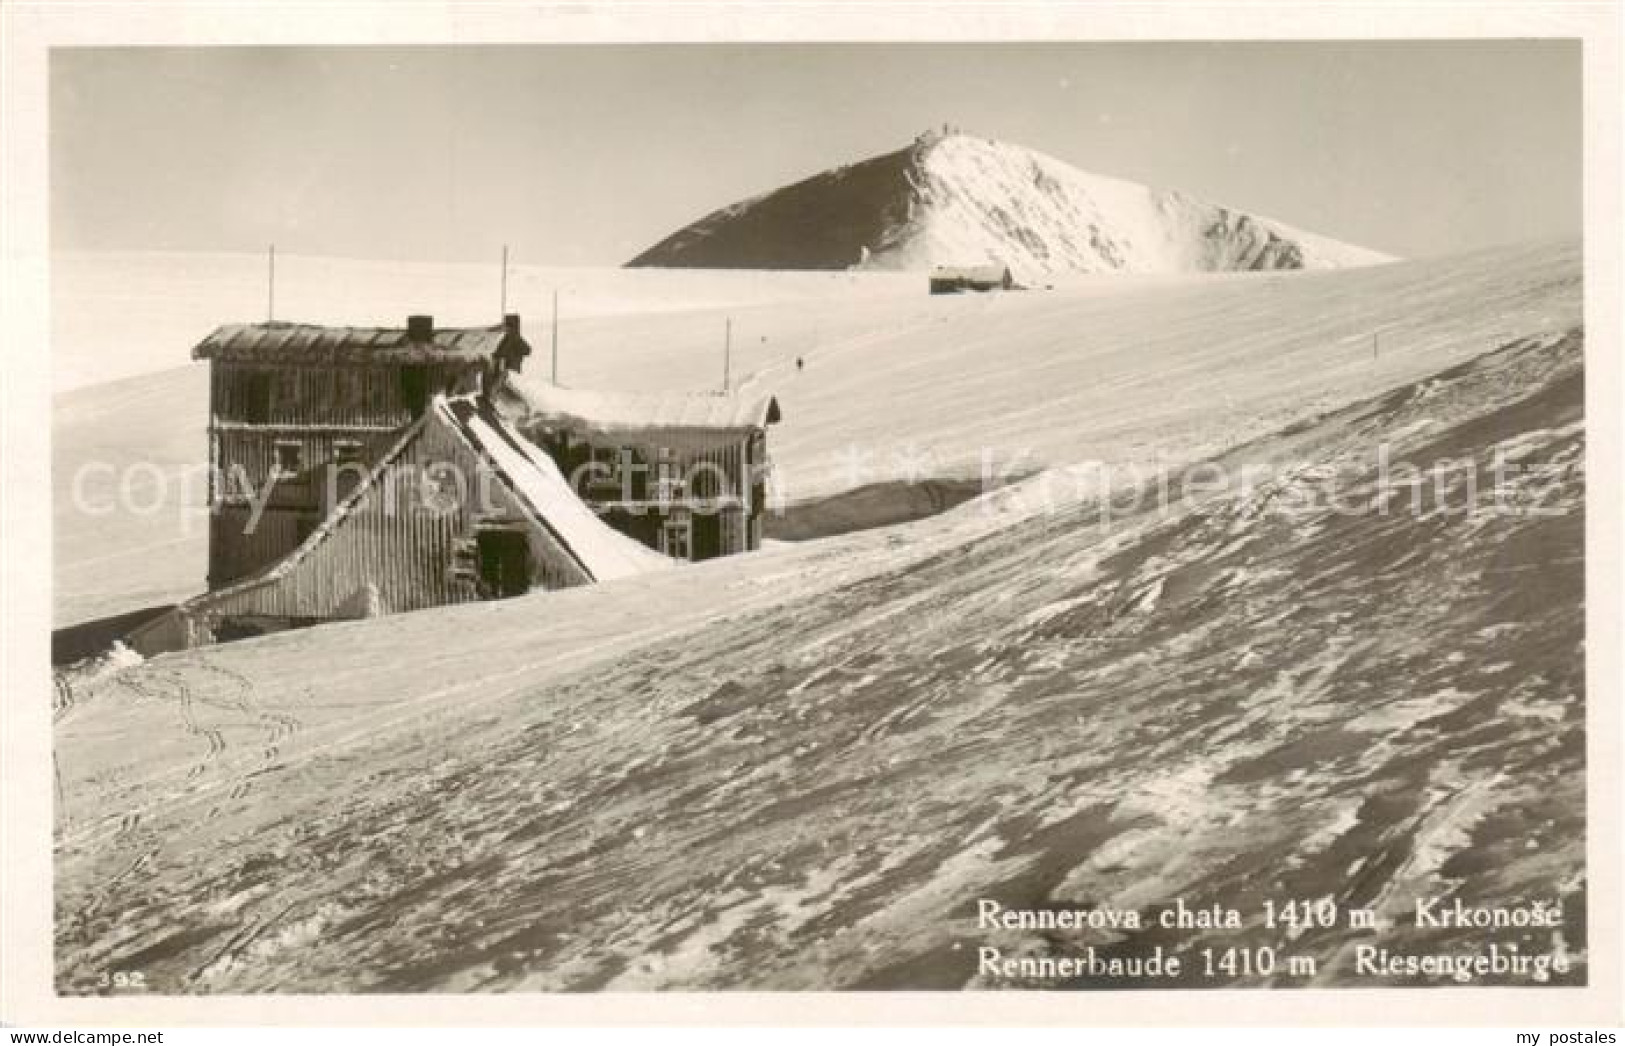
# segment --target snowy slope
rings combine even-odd
[[[1387,256],[1174,192],[1081,171],[1060,160],[1020,146],[962,135],[923,138],[910,148],[837,170],[725,208],[682,230],[632,260],[632,266],[808,269],[857,268],[916,270],[938,265],[1008,263],[1020,281],[1035,282],[1060,274],[1108,272],[1171,273],[1350,267],[1390,261]]]
[[[268,306],[268,261],[263,255],[165,252],[80,252],[53,255],[51,266],[51,350],[53,390],[61,392],[185,364],[193,346],[226,319],[247,322],[262,319]],[[556,291],[562,324],[567,332],[585,320],[608,320],[636,313],[755,305],[845,295],[863,297],[914,290],[913,280],[880,274],[734,272],[721,277],[714,273],[532,266],[519,261],[509,267],[507,310],[522,314],[532,343],[545,348]],[[276,268],[276,317],[337,325],[400,325],[409,314],[430,314],[443,326],[480,326],[497,322],[502,307],[500,264],[393,262],[278,253]]]
[[[1309,411],[1327,409],[1462,361],[1518,337],[1562,332],[1581,322],[1581,275],[1579,246],[1560,242],[1343,271],[1234,275],[1091,277],[1070,281],[1050,293],[963,297],[872,292],[865,276],[831,285],[825,295],[746,306],[569,319],[561,336],[561,381],[580,389],[670,390],[720,387],[724,322],[732,317],[734,381],[748,374],[779,399],[785,419],[769,431],[783,496],[793,501],[823,496],[877,481],[935,476],[980,477],[986,452],[996,473],[1090,461],[1151,465],[1216,452],[1234,440],[1257,437]],[[61,625],[183,598],[196,592],[204,574],[206,367],[194,366],[73,391],[59,398],[53,444],[57,623]],[[146,474],[133,511],[118,509],[121,471],[151,459],[161,465],[168,488],[148,495]],[[693,272],[697,291],[713,276],[725,290],[732,274]],[[541,338],[526,373],[545,367]]]
[[[1181,977],[1156,987],[1452,985],[1444,974],[1405,979],[1357,974],[1355,947],[1475,955],[1487,944],[1566,959],[1549,984],[1586,980],[1583,385],[1581,340],[1575,331],[1481,343],[1465,362],[1421,374],[1218,455],[1230,472],[1273,463],[1268,480],[1104,522],[1087,502],[1032,519],[1012,497],[916,523],[557,593],[292,632],[123,666],[57,695],[56,988],[91,995],[105,970],[139,968],[159,994],[690,989],[1124,988],[1149,981],[999,982],[977,974],[979,947],[1025,956],[1143,956],[1156,946],[1184,960]],[[1400,462],[1447,477],[1455,496],[1510,454],[1521,464],[1488,511],[1345,511],[1334,506],[1369,503],[1379,442]],[[978,925],[980,898],[1014,908],[1143,911],[1144,931],[1007,932]],[[1508,910],[1540,899],[1565,911],[1561,927],[1420,927],[1411,905],[1429,896]],[[1266,928],[1260,909],[1286,897],[1372,911],[1375,924]],[[1201,948],[1272,947],[1315,964],[1201,977]],[[1246,913],[1240,929],[1160,928],[1153,917],[1181,901],[1198,912],[1220,902]],[[1472,984],[1533,982],[1489,973]]]

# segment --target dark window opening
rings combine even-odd
[[[696,513],[692,518],[692,560],[700,561],[723,555],[722,542],[722,521],[719,513]]]
[[[366,477],[368,472],[362,453],[363,447],[360,441],[340,438],[333,443],[333,459],[325,473],[325,497],[329,499],[327,509],[348,498]]]
[[[421,414],[427,406],[429,395],[429,376],[427,367],[417,366],[405,366],[400,369],[400,385],[403,402],[410,413],[415,416]]]
[[[615,448],[594,446],[589,449],[590,460],[592,465],[588,478],[588,492],[593,498],[601,500],[617,500],[620,495],[622,482],[619,456]]]
[[[215,641],[225,643],[264,636],[269,632],[265,627],[246,622],[241,622],[234,619],[226,619],[217,624],[213,629]]]
[[[685,561],[690,559],[690,529],[688,519],[678,521],[667,521],[662,529],[660,552],[672,558]]]
[[[656,457],[653,496],[656,501],[665,502],[681,500],[687,496],[687,487],[679,464],[670,448],[660,446]]]
[[[287,630],[307,628],[322,623],[321,619],[302,617],[246,617],[222,619],[211,628],[215,641],[223,643],[260,637]]]
[[[271,377],[268,373],[261,371],[247,373],[243,386],[244,403],[243,415],[246,423],[263,424],[270,420],[271,389]]]
[[[518,531],[489,530],[477,534],[477,546],[482,593],[488,598],[505,598],[525,594],[530,589],[530,549],[525,535]]]
[[[300,443],[292,441],[280,441],[275,445],[276,457],[276,465],[278,473],[285,475],[298,475],[303,469],[303,449]]]

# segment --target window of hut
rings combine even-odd
[[[285,416],[299,404],[299,373],[292,368],[280,368],[275,374],[272,404]]]
[[[263,371],[255,371],[247,374],[243,384],[243,416],[245,421],[252,424],[263,424],[269,421],[271,397],[271,379],[269,374]]]
[[[682,560],[690,560],[690,521],[686,518],[669,520],[663,525],[661,537],[661,552],[672,558]]]
[[[415,416],[421,414],[427,405],[429,394],[429,379],[428,368],[421,366],[405,366],[400,369],[400,387],[403,401],[408,411]]]
[[[343,369],[338,369],[331,374],[332,382],[331,402],[334,408],[340,411],[346,411],[354,409],[356,396],[356,376]]]
[[[303,470],[303,447],[298,441],[278,441],[275,446],[276,454],[276,467],[279,474],[286,475],[296,475]]]

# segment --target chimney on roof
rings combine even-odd
[[[426,315],[410,315],[407,320],[407,335],[409,340],[416,342],[426,342],[432,339],[434,329],[432,316]]]
[[[502,342],[497,351],[497,359],[505,369],[517,373],[522,369],[524,357],[530,354],[530,348],[521,335],[521,316],[516,313],[504,313],[502,325],[504,336]]]

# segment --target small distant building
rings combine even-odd
[[[930,294],[940,294],[971,292],[981,292],[1014,289],[1015,285],[1010,269],[1006,266],[996,264],[979,266],[938,266],[933,268],[930,274]]]
[[[508,385],[503,409],[526,436],[550,454],[588,504],[608,525],[673,559],[697,561],[761,548],[770,464],[765,430],[782,419],[776,397],[749,388],[733,392],[609,393],[568,389],[530,378]]]

